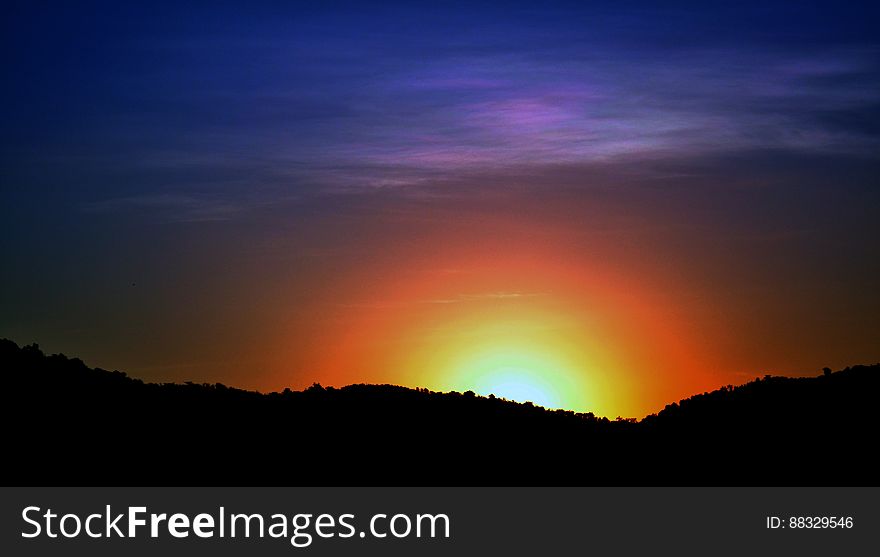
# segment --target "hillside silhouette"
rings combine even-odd
[[[214,384],[149,384],[120,373],[88,368],[82,361],[59,355],[45,356],[36,345],[20,347],[10,340],[0,340],[0,363],[3,373],[4,466],[7,484],[74,485],[732,485],[875,485],[880,365],[858,366],[809,378],[765,377],[741,386],[729,386],[675,403],[641,420],[615,420],[465,393],[439,393],[387,385],[362,385],[262,394]]]

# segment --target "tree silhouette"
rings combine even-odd
[[[3,446],[8,477],[19,483],[88,485],[134,483],[151,485],[264,484],[295,483],[377,485],[706,485],[811,485],[833,476],[835,484],[860,485],[874,482],[873,442],[880,426],[874,403],[880,386],[880,365],[858,366],[812,378],[765,377],[740,386],[730,386],[669,404],[661,411],[643,419],[603,417],[479,396],[474,393],[443,393],[385,385],[353,385],[339,389],[315,384],[305,390],[263,394],[215,384],[149,384],[120,373],[88,368],[82,361],[61,355],[45,356],[36,344],[20,348],[9,340],[0,340],[0,360],[4,369],[3,416],[7,434]]]

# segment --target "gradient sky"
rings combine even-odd
[[[12,2],[3,19],[2,109],[0,335],[153,381],[207,381],[263,390],[369,382],[500,393],[605,415],[643,416],[678,398],[766,374],[816,374],[820,368],[880,361],[880,38],[876,3],[760,2],[385,3],[293,2],[183,3]]]

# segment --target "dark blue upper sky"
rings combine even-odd
[[[878,128],[878,56],[874,25],[877,8],[852,4],[785,2],[721,3],[689,2],[457,3],[203,3],[58,3],[26,2],[12,8],[5,28],[4,155],[13,159],[14,171],[27,173],[50,162],[59,173],[82,172],[90,176],[75,186],[81,201],[101,203],[113,199],[166,196],[167,203],[193,195],[217,196],[215,211],[231,210],[222,200],[245,203],[236,178],[259,179],[263,189],[308,187],[345,188],[418,182],[435,172],[523,163],[592,162],[628,156],[684,156],[772,149],[860,154],[875,151]]]

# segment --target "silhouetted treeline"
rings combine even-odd
[[[443,393],[385,385],[355,385],[338,389],[315,386],[302,391],[263,394],[216,385],[144,383],[120,373],[88,368],[81,360],[45,355],[35,346],[19,347],[11,341],[1,340],[0,357],[3,372],[4,464],[7,484],[250,485],[875,485],[880,365],[859,366],[810,378],[770,377],[688,398],[640,421],[603,418],[464,393]]]

